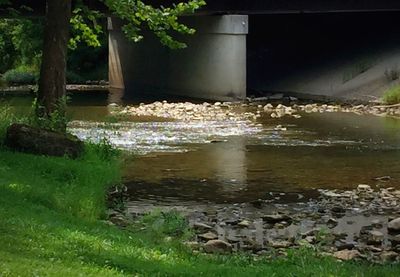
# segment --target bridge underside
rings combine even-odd
[[[149,33],[144,42],[137,44],[127,42],[115,21],[110,27],[110,85],[114,88],[124,90],[127,97],[150,94],[170,94],[214,100],[237,100],[244,99],[248,92],[264,94],[275,93],[320,95],[335,98],[352,98],[370,100],[381,95],[383,91],[399,81],[400,69],[400,32],[397,27],[399,12],[380,12],[375,13],[294,14],[278,15],[227,15],[191,17],[186,19],[188,24],[196,28],[199,33],[187,40],[188,48],[183,50],[169,50],[161,46]]]

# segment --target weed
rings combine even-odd
[[[384,103],[389,104],[395,104],[400,103],[400,85],[396,85],[389,89],[385,92],[382,99]]]
[[[167,211],[166,212],[158,210],[156,210],[146,215],[141,219],[141,223],[153,233],[159,236],[164,236],[185,237],[189,236],[190,232],[188,224],[187,219],[175,210]]]
[[[70,99],[66,96],[59,99],[55,109],[50,115],[46,115],[45,108],[39,104],[37,97],[33,102],[32,106],[32,110],[30,118],[30,124],[37,127],[54,131],[59,132],[66,132],[67,123],[71,120],[67,116],[66,110],[67,104]]]

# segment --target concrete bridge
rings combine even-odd
[[[188,43],[188,48],[183,50],[170,50],[164,47],[149,33],[145,33],[145,40],[137,45],[127,41],[121,31],[119,21],[111,17],[108,21],[109,37],[109,77],[112,90],[117,92],[116,97],[128,97],[146,94],[170,94],[214,100],[240,100],[245,98],[248,92],[303,94],[368,99],[379,96],[382,92],[398,81],[400,73],[400,30],[397,25],[400,12],[400,0],[329,0],[324,1],[310,0],[209,0],[207,6],[194,15],[182,19],[197,30],[196,36],[177,38]],[[34,1],[21,0],[12,2],[17,6],[22,4],[33,6],[35,14],[43,14],[45,0]],[[148,0],[153,5],[169,5],[177,0]],[[90,6],[104,10],[104,6],[97,0],[85,0]]]
[[[109,18],[109,50],[110,86],[117,91],[125,91],[124,96],[170,94],[203,99],[227,101],[244,99],[248,93],[284,93],[298,95],[317,95],[338,98],[353,98],[370,100],[378,96],[390,86],[397,82],[397,78],[393,78],[400,70],[400,34],[396,27],[400,9],[400,1],[364,1],[358,0],[348,1],[300,1],[290,0],[268,1],[255,0],[251,1],[213,0],[202,10],[197,15],[184,18],[185,22],[196,29],[197,33],[192,37],[179,38],[187,42],[189,48],[182,50],[169,50],[164,47],[150,34],[145,34],[145,40],[137,45],[127,42],[120,30],[119,21]]]

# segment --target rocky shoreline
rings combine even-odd
[[[317,113],[332,113],[337,112],[348,113],[352,113],[360,115],[371,115],[385,117],[396,117],[400,118],[400,104],[392,105],[363,104],[357,105],[342,104],[302,103],[295,98],[291,98],[289,102],[284,103],[278,101],[267,103],[263,101],[247,101],[247,103],[239,102],[219,102],[211,103],[205,102],[201,104],[197,104],[189,102],[175,103],[170,103],[166,101],[147,104],[142,103],[138,106],[127,106],[113,111],[114,115],[140,117],[151,117],[182,121],[216,121],[229,120],[233,121],[256,120],[262,117],[281,118],[286,116],[296,118],[301,118],[304,114]]]
[[[258,257],[267,257],[286,256],[287,250],[307,247],[316,250],[318,254],[332,256],[340,260],[366,260],[377,263],[390,262],[400,262],[400,191],[393,188],[385,188],[373,189],[367,185],[360,185],[354,190],[345,191],[329,190],[320,190],[320,196],[315,199],[309,199],[302,202],[282,204],[268,199],[262,199],[249,203],[227,204],[183,205],[163,206],[162,203],[149,205],[145,203],[131,203],[122,211],[111,210],[109,223],[125,227],[135,222],[143,215],[155,208],[165,210],[176,210],[186,216],[188,222],[195,234],[192,240],[185,243],[196,252],[219,253],[246,252]],[[123,200],[124,190],[112,194],[111,199]]]

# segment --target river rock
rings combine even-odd
[[[65,134],[44,129],[33,127],[23,124],[12,124],[7,130],[5,142],[6,146],[14,150],[38,155],[57,156],[67,156],[71,158],[78,158],[83,152],[85,144],[75,136],[69,134]]]
[[[387,262],[395,261],[399,255],[399,254],[393,251],[385,251],[381,253],[380,257],[382,261]]]
[[[338,221],[336,219],[332,218],[330,218],[329,220],[328,218],[327,225],[330,229],[331,229],[335,228],[338,224]]]
[[[271,247],[279,249],[280,248],[288,248],[293,244],[289,241],[271,241],[270,244]]]
[[[398,218],[393,220],[388,223],[388,230],[392,232],[400,232],[400,218]]]
[[[273,215],[266,215],[262,216],[263,221],[267,222],[268,223],[277,223],[285,221],[287,222],[291,222],[292,220],[292,218],[287,215],[277,214]]]
[[[384,237],[384,234],[382,232],[378,231],[370,231],[368,234],[367,239],[367,243],[373,245],[381,245],[383,241]]]
[[[210,253],[231,253],[233,248],[231,244],[221,240],[209,240],[204,246],[204,248],[205,252]]]
[[[338,259],[346,261],[355,259],[356,258],[360,257],[360,252],[356,250],[342,250],[334,253],[334,257]]]
[[[371,190],[371,186],[363,184],[359,184],[357,188],[357,190],[362,191],[366,191]]]
[[[400,245],[400,235],[395,235],[397,236],[394,236],[390,238],[389,239],[393,247],[394,246]]]
[[[214,228],[213,227],[208,225],[204,223],[203,223],[198,222],[194,223],[193,227],[195,230],[204,231],[210,230]]]
[[[207,232],[207,233],[199,235],[198,237],[205,240],[210,241],[208,240],[213,240],[218,239],[218,235],[212,232]]]
[[[243,228],[249,227],[251,223],[247,220],[244,220],[238,223],[239,228],[240,227],[244,227]]]

